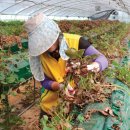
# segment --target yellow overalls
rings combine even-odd
[[[60,83],[61,82],[63,82],[63,78],[65,74],[65,64],[66,64],[64,60],[61,58],[59,58],[58,62],[57,60],[46,53],[42,53],[44,54],[40,55],[40,59],[43,67],[44,73],[52,80],[56,81]],[[57,106],[58,104],[58,91],[50,91],[46,89],[45,89],[44,93],[41,96],[41,100],[40,105],[43,110],[44,111],[49,114],[49,110],[53,109],[52,108]],[[64,36],[66,40],[69,47],[70,48],[75,48],[77,51],[78,49],[80,35],[70,34],[64,33]]]

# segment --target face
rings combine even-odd
[[[55,49],[56,51],[59,45],[59,40],[57,39],[55,43],[48,49],[48,53],[49,51],[50,53],[55,51]]]

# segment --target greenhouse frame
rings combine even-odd
[[[74,17],[85,18],[89,17],[94,14],[100,12],[107,10],[115,10],[124,12],[128,14],[130,14],[130,2],[127,0],[103,0],[105,1],[97,0],[75,0],[66,1],[64,0],[1,0],[0,3],[0,15],[6,15],[25,16],[31,16],[36,14],[40,12],[42,12],[46,15],[48,16],[61,17]],[[122,13],[121,15],[123,15]]]

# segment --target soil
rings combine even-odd
[[[17,94],[15,95],[17,96],[9,95],[9,104],[12,106],[14,106],[15,112],[18,116],[21,113],[28,107],[33,103],[35,104],[33,105],[32,106],[32,107],[26,111],[21,115],[20,116],[23,120],[25,123],[23,125],[19,126],[14,126],[16,127],[12,129],[15,130],[40,130],[39,125],[39,119],[40,109],[39,104],[40,90],[41,86],[37,81],[36,84],[36,95],[35,99],[36,103],[34,103],[33,87],[34,85],[33,80],[29,81],[29,82],[25,84],[20,86],[17,90],[15,90],[13,91]]]

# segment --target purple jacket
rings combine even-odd
[[[105,56],[96,49],[92,46],[92,45],[88,47],[85,51],[84,56],[88,55],[99,54],[99,55],[95,60],[95,62],[98,62],[100,66],[100,71],[102,71],[106,68],[108,67],[108,62]],[[41,84],[45,89],[52,90],[51,87],[51,83],[52,85],[53,80],[49,79],[45,74],[45,78],[42,82],[41,80]]]

